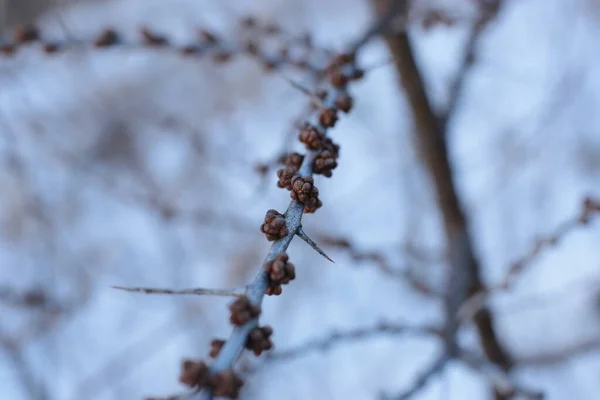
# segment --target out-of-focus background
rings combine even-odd
[[[257,166],[273,162],[284,149],[299,148],[290,137],[294,121],[303,115],[309,99],[284,78],[291,77],[309,86],[311,80],[296,71],[265,72],[254,60],[241,56],[223,65],[206,58],[185,58],[173,52],[120,48],[99,51],[83,46],[49,56],[35,46],[27,46],[13,56],[0,55],[0,399],[138,399],[182,392],[178,379],[180,360],[206,356],[211,338],[229,335],[227,299],[210,297],[154,296],[115,291],[111,285],[161,287],[240,287],[253,279],[270,244],[258,230],[267,208],[286,209],[289,193],[277,188],[273,169],[263,176]],[[500,282],[511,262],[529,251],[537,238],[578,215],[584,195],[600,195],[600,67],[597,38],[600,33],[600,0],[504,0],[500,11],[481,34],[447,136],[452,165],[487,284]],[[447,273],[445,242],[430,179],[416,151],[411,116],[384,43],[376,39],[360,52],[360,63],[369,69],[364,79],[351,87],[356,107],[332,129],[332,138],[342,146],[339,164],[331,179],[316,178],[324,205],[315,215],[305,215],[304,228],[312,237],[348,238],[357,252],[374,253],[433,288],[442,289]],[[499,337],[520,363],[511,374],[518,382],[546,393],[548,399],[596,399],[600,390],[600,263],[600,222],[594,220],[568,234],[555,246],[539,255],[511,291],[493,296],[491,304]],[[375,17],[369,0],[176,0],[1,0],[0,25],[7,35],[16,25],[34,23],[50,38],[75,40],[95,37],[108,25],[134,38],[138,26],[146,25],[182,43],[195,37],[197,28],[205,27],[231,39],[239,35],[239,21],[247,14],[278,23],[294,36],[311,32],[315,45],[341,50],[368,29]],[[329,263],[297,239],[288,252],[297,269],[297,279],[278,297],[266,297],[261,322],[273,325],[276,350],[284,350],[337,331],[400,320],[417,325],[442,322],[441,301],[416,291],[403,279],[390,279],[371,260],[357,261],[347,250],[324,246],[336,264]],[[384,335],[340,344],[287,361],[267,363],[248,376],[242,399],[373,399],[383,392],[393,394],[409,386],[439,348],[436,340]],[[414,14],[438,10],[451,17],[453,24],[410,24],[419,63],[436,111],[445,109],[478,8],[475,0],[415,0]],[[490,395],[488,380],[459,363],[452,363],[414,399],[487,399]],[[590,342],[583,352],[570,351]]]

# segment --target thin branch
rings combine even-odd
[[[476,372],[485,375],[490,382],[494,387],[498,393],[508,398],[518,395],[531,400],[542,400],[545,395],[541,392],[529,389],[515,383],[503,369],[486,359],[486,358],[470,352],[462,351],[461,354],[461,359]]]
[[[396,268],[392,267],[387,259],[382,253],[375,251],[360,251],[354,243],[342,237],[336,237],[324,235],[320,235],[319,239],[326,245],[332,247],[348,252],[353,261],[358,262],[366,261],[374,264],[380,272],[388,276],[402,280],[406,282],[417,292],[427,296],[440,298],[444,295],[437,291],[424,282],[413,275],[408,268]]]
[[[511,263],[510,267],[501,282],[497,284],[481,290],[476,293],[462,305],[456,317],[462,321],[467,321],[474,317],[486,304],[492,294],[509,290],[514,287],[527,268],[533,265],[537,259],[543,252],[556,246],[568,235],[576,229],[588,224],[592,216],[600,213],[600,200],[596,200],[591,198],[586,198],[582,203],[581,210],[579,214],[559,225],[557,229],[553,232],[544,236],[539,237],[535,240],[533,245],[523,256]]]
[[[242,297],[245,293],[245,288],[221,289],[199,288],[185,289],[177,290],[173,289],[157,288],[133,287],[111,286],[111,288],[129,292],[135,292],[149,294],[185,295],[209,295],[214,296],[237,297]]]
[[[532,355],[521,356],[516,359],[517,363],[521,366],[528,367],[546,367],[561,363],[569,359],[593,352],[600,351],[600,338],[592,338],[581,342],[570,345],[544,353]]]
[[[321,255],[329,261],[333,263],[335,263],[314,241],[304,232],[301,226],[297,230],[296,234],[310,246]]]
[[[181,45],[174,44],[169,38],[142,25],[139,29],[138,41],[125,41],[125,36],[110,28],[105,29],[101,34],[96,37],[85,39],[52,40],[44,37],[36,27],[17,30],[11,39],[0,37],[0,53],[6,56],[10,56],[16,53],[19,48],[35,43],[39,44],[44,52],[51,54],[59,53],[68,49],[89,46],[97,49],[118,48],[131,50],[136,49],[145,49],[173,51],[189,57],[208,56],[212,57],[218,62],[226,62],[234,56],[244,54],[248,55],[262,63],[267,70],[273,70],[286,66],[294,67],[312,74],[321,76],[323,72],[322,66],[311,61],[312,54],[320,49],[312,46],[308,47],[300,40],[285,40],[283,49],[266,50],[260,47],[257,40],[253,38],[238,41],[221,38],[211,32],[200,29],[197,39]],[[300,58],[291,58],[289,48],[301,46],[309,52]],[[276,35],[281,32],[274,32],[270,35]],[[266,32],[257,32],[263,34]]]
[[[506,0],[487,0],[478,2],[480,8],[478,18],[472,27],[471,27],[457,74],[450,86],[448,104],[444,113],[439,117],[442,125],[442,130],[446,133],[448,121],[455,113],[457,107],[463,95],[466,81],[475,64],[477,47],[481,40],[482,35],[490,23],[495,20]]]
[[[390,0],[391,4],[387,7],[386,11],[380,14],[376,23],[361,36],[351,47],[352,53],[356,53],[359,50],[375,37],[381,34],[386,30],[390,28],[394,21],[400,18],[407,19],[408,9],[410,5],[408,0]],[[400,25],[405,26],[405,21]]]
[[[403,334],[412,335],[440,335],[440,329],[435,327],[421,326],[412,326],[403,324],[381,323],[374,326],[365,328],[361,328],[340,332],[334,332],[322,338],[314,339],[295,347],[285,350],[269,353],[263,361],[268,362],[287,360],[298,358],[317,351],[325,352],[329,350],[334,346],[342,343],[359,341],[382,335],[399,335]]]
[[[412,386],[407,390],[398,395],[393,396],[385,395],[381,396],[381,400],[407,400],[420,391],[426,386],[432,378],[443,371],[446,365],[451,359],[448,353],[445,352],[435,360],[429,367],[419,374]]]

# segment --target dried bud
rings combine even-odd
[[[329,150],[322,150],[315,155],[313,159],[313,172],[316,174],[320,174],[328,177],[332,177],[332,170],[336,168],[338,164],[336,160],[338,156],[334,154]]]
[[[43,49],[45,53],[50,54],[57,52],[59,49],[59,48],[58,44],[48,42],[43,44]]]
[[[352,97],[347,94],[339,94],[336,98],[335,103],[336,107],[346,113],[348,113],[351,109],[353,105],[353,101]]]
[[[216,36],[213,34],[205,30],[200,30],[199,33],[200,38],[204,41],[208,43],[213,44],[217,43],[218,40]]]
[[[114,45],[119,42],[119,37],[115,30],[111,29],[106,29],[98,36],[94,42],[94,46],[99,47],[106,47]]]
[[[291,180],[292,187],[291,198],[304,204],[304,212],[309,213],[313,213],[322,206],[322,202],[318,198],[318,189],[314,185],[314,181],[312,177],[302,177],[299,175],[295,175]]]
[[[225,340],[219,339],[215,339],[211,341],[211,349],[209,355],[212,358],[216,358],[220,352],[225,343]]]
[[[335,108],[327,108],[322,110],[319,116],[319,123],[325,127],[333,127],[337,121],[338,120],[337,111]]]
[[[261,311],[260,307],[252,304],[247,296],[242,296],[235,300],[229,307],[231,313],[230,318],[230,322],[234,325],[239,326],[243,325],[252,319],[258,317]]]
[[[263,351],[270,350],[273,346],[273,342],[269,339],[273,332],[272,328],[267,325],[263,327],[257,327],[252,330],[248,336],[247,340],[245,345],[246,349],[253,351],[256,356],[260,356]]]
[[[226,62],[230,60],[233,54],[229,51],[224,50],[220,50],[220,51],[215,52],[213,56],[213,60],[218,63],[222,63]]]
[[[39,40],[40,36],[39,31],[36,27],[31,26],[29,27],[20,26],[15,28],[14,33],[14,42],[21,44],[31,42],[37,40]]]
[[[203,361],[183,360],[182,367],[179,379],[181,383],[182,383],[190,387],[197,387],[201,388],[207,386],[209,382],[210,378],[210,372],[208,367]]]
[[[165,36],[159,35],[153,32],[147,27],[141,27],[139,32],[142,36],[143,40],[146,45],[153,46],[163,46],[168,44],[168,40]]]
[[[304,143],[307,149],[315,150],[320,149],[323,145],[323,141],[325,137],[324,133],[322,132],[316,127],[310,124],[306,123],[302,128],[299,134],[299,138],[300,142]]]
[[[231,370],[222,371],[214,375],[214,397],[226,397],[232,399],[237,399],[239,395],[240,390],[243,385],[243,381],[234,371],[230,369]]]
[[[278,286],[284,284],[288,284],[291,280],[295,279],[295,268],[293,264],[288,262],[289,258],[288,254],[284,252],[279,254],[278,254],[275,260],[265,263],[264,269],[268,276],[269,280],[269,286],[272,287]]]
[[[284,216],[275,210],[271,209],[267,211],[265,217],[264,222],[261,226],[261,231],[266,234],[267,240],[274,241],[286,237],[288,234],[288,230],[286,226],[286,222]]]
[[[297,171],[296,169],[288,167],[284,167],[286,168],[280,169],[276,172],[279,179],[278,183],[277,181],[277,186],[281,188],[285,188],[289,190],[293,189],[292,188],[291,183],[292,178],[293,178]]]
[[[301,166],[304,159],[304,155],[302,155],[296,152],[292,152],[287,155],[284,161],[284,163],[287,167],[296,169],[296,171],[300,169]]]
[[[0,44],[0,52],[1,52],[6,55],[11,55],[15,53],[16,49],[16,45],[15,45],[11,43]]]
[[[348,80],[348,79],[341,71],[337,70],[334,70],[330,75],[330,81],[333,86],[337,88],[339,88],[343,87],[347,84]]]

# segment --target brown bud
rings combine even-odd
[[[14,42],[21,44],[31,42],[37,40],[39,40],[40,36],[39,31],[36,27],[31,26],[27,27],[23,26],[17,26],[14,31]]]
[[[337,121],[338,120],[337,111],[335,108],[327,108],[323,110],[322,110],[319,116],[319,123],[325,127],[333,127]]]
[[[348,113],[351,109],[353,105],[353,101],[352,97],[347,94],[339,94],[336,98],[335,103],[336,107],[346,113]]]
[[[339,88],[343,87],[347,84],[348,80],[348,79],[341,71],[337,70],[333,71],[330,75],[330,81],[333,86],[337,88]]]
[[[246,349],[253,351],[256,356],[260,356],[263,351],[270,350],[273,346],[273,342],[269,339],[273,332],[272,328],[267,325],[263,327],[257,327],[252,330],[248,336],[247,340],[245,345]]]
[[[209,355],[212,358],[216,358],[220,352],[225,343],[225,340],[219,339],[213,339],[211,342],[211,349]]]
[[[316,127],[310,124],[306,123],[301,129],[298,137],[300,141],[305,144],[306,148],[312,150],[319,149],[322,147],[325,134]]]
[[[96,39],[94,42],[94,47],[106,47],[114,45],[119,42],[119,37],[115,30],[111,29],[105,29]]]
[[[264,222],[261,226],[261,230],[266,236],[268,241],[274,241],[286,237],[288,234],[288,230],[286,226],[286,222],[284,216],[275,210],[271,209],[267,211],[264,220]]]
[[[218,372],[214,377],[214,397],[226,397],[232,399],[238,399],[240,390],[243,385],[243,381],[232,369],[224,371]]]
[[[0,52],[1,52],[6,55],[11,55],[15,53],[16,49],[16,45],[15,45],[11,43],[0,44]]]
[[[297,171],[296,169],[288,167],[284,167],[286,168],[280,169],[276,172],[279,179],[278,183],[277,181],[277,186],[281,188],[285,188],[289,190],[293,189],[292,188],[291,185],[291,181]]]
[[[152,32],[149,28],[145,27],[141,27],[139,31],[142,37],[145,44],[151,46],[163,46],[168,44],[168,41],[166,37]]]
[[[50,54],[57,52],[59,49],[59,48],[58,44],[48,42],[43,44],[43,49],[45,53]]]
[[[210,376],[210,372],[208,366],[202,361],[185,360],[183,361],[179,380],[180,382],[190,387],[197,387],[201,388],[207,386]]]
[[[218,40],[216,36],[210,32],[205,30],[200,30],[199,33],[200,39],[208,43],[213,44],[217,43]]]
[[[299,170],[301,166],[304,159],[304,155],[302,155],[296,152],[292,152],[287,155],[284,161],[284,164],[288,167],[293,168],[297,170]]]
[[[252,319],[258,317],[261,311],[260,307],[252,304],[247,296],[242,296],[235,300],[229,307],[231,313],[230,318],[230,322],[234,325],[239,326],[243,325]]]

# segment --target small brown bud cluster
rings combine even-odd
[[[300,131],[298,139],[305,144],[306,148],[310,150],[316,150],[322,148],[325,135],[321,130],[312,124],[306,123]]]
[[[285,217],[277,211],[273,209],[267,211],[265,217],[264,222],[261,226],[261,230],[266,236],[268,241],[274,241],[285,237],[289,234],[286,225]]]
[[[322,202],[318,197],[319,192],[316,186],[314,186],[314,181],[311,176],[303,177],[297,174],[292,179],[291,183],[292,185],[291,198],[304,204],[304,213],[313,213],[322,206]]]
[[[332,108],[327,108],[323,109],[319,115],[318,119],[320,124],[327,128],[334,127],[338,119],[338,112],[336,108],[330,107]]]
[[[230,322],[234,325],[239,326],[243,325],[252,319],[258,317],[261,311],[260,307],[252,304],[247,296],[241,296],[232,303],[230,304],[229,308],[231,313],[230,318]]]
[[[232,370],[227,370],[212,374],[207,365],[201,361],[185,360],[182,364],[182,371],[180,375],[180,381],[189,387],[201,389],[204,388],[211,388],[215,397],[224,397],[232,399],[237,399],[241,388],[243,384],[243,380]]]
[[[94,41],[93,43],[95,47],[106,47],[118,44],[119,42],[119,37],[117,33],[112,29],[105,29]]]
[[[19,44],[29,43],[40,39],[39,31],[36,27],[30,26],[17,26],[14,31],[14,41]]]
[[[345,113],[348,113],[351,109],[353,105],[353,100],[351,96],[347,94],[343,93],[344,94],[340,94],[336,97],[335,104],[337,108]]]
[[[313,157],[313,171],[314,173],[323,175],[327,177],[332,177],[332,170],[337,167],[337,159],[339,156],[339,146],[327,137],[324,144],[324,148]]]
[[[288,167],[293,168],[297,170],[299,170],[301,166],[305,156],[295,152],[292,152],[287,155],[284,161],[285,165]]]
[[[266,325],[266,326],[254,328],[249,334],[245,345],[246,349],[251,350],[256,356],[260,356],[260,354],[264,351],[270,350],[273,346],[273,342],[269,339],[273,332],[273,330],[270,326]]]
[[[282,292],[282,285],[288,284],[291,280],[295,279],[295,268],[293,264],[288,262],[289,260],[288,254],[285,252],[278,254],[275,260],[265,263],[264,269],[269,279],[269,285],[265,293],[268,295],[280,295]]]
[[[151,46],[165,46],[169,44],[166,36],[157,34],[158,33],[153,32],[147,27],[144,26],[140,28],[139,32],[142,37],[144,44]]]
[[[583,211],[579,219],[580,223],[584,224],[588,223],[593,213],[600,213],[600,201],[597,201],[590,197],[586,197],[583,204]]]
[[[216,358],[219,354],[222,348],[225,344],[225,340],[219,339],[213,339],[211,342],[211,349],[209,355],[212,358]]]
[[[277,175],[279,179],[277,186],[281,188],[285,188],[292,191],[292,179],[296,174],[298,170],[294,168],[288,167],[277,170]]]

